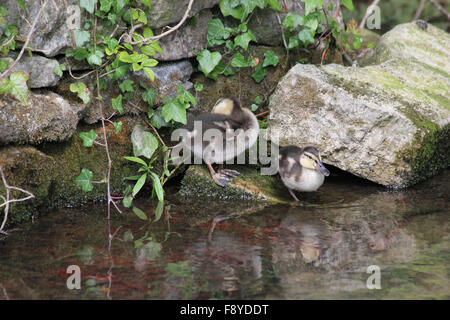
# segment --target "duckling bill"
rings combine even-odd
[[[304,192],[311,192],[315,191],[323,184],[325,176],[329,176],[330,173],[323,164],[319,152],[315,147],[309,146],[304,148],[300,148],[296,146],[289,146],[280,148],[279,153],[279,174],[284,184],[295,201],[300,202],[293,190]]]
[[[255,116],[249,109],[241,107],[239,100],[235,98],[224,98],[218,100],[210,113],[202,114],[194,118],[190,118],[185,128],[188,132],[188,139],[184,143],[196,156],[202,158],[204,162],[208,167],[212,178],[215,183],[220,186],[225,186],[231,179],[239,174],[239,171],[223,169],[223,163],[234,158],[244,152],[256,142],[259,132],[259,125]],[[211,164],[220,164],[221,168],[217,173],[213,168]],[[200,126],[201,130],[197,130]]]

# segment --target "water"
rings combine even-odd
[[[170,195],[160,220],[149,222],[141,220],[130,211],[124,217],[115,213],[109,225],[106,219],[106,207],[94,205],[78,209],[62,209],[47,214],[32,224],[23,225],[12,231],[9,237],[0,241],[0,299],[290,299],[450,299],[450,236],[449,201],[450,169],[436,177],[407,190],[401,191],[389,190],[354,179],[329,178],[319,192],[305,195],[302,199],[318,206],[309,207],[269,206],[251,203],[234,203],[185,199]],[[81,290],[69,290],[66,285],[67,275],[66,270],[69,265],[78,265],[81,270]],[[371,264],[380,267],[380,289],[368,289],[366,283],[369,276],[367,269]],[[154,204],[141,198],[137,204],[154,221]],[[108,234],[115,236],[108,242]]]

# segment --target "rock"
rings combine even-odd
[[[188,1],[184,0],[174,0],[170,1],[164,0],[155,0],[151,2],[150,11],[148,17],[148,25],[152,28],[160,28],[166,26],[170,24],[179,22],[184,15],[188,6]],[[192,9],[189,15],[191,17],[193,16],[202,9],[211,8],[220,2],[220,0],[195,0]]]
[[[422,50],[428,52],[425,62],[409,58],[411,50],[403,43],[397,43],[396,47],[403,47],[405,59],[400,58],[392,59],[377,65],[367,66],[363,68],[349,67],[331,64],[319,68],[312,65],[295,65],[279,84],[270,103],[269,129],[271,137],[280,136],[280,145],[294,144],[299,145],[311,144],[318,146],[325,162],[356,175],[380,184],[391,187],[406,187],[433,175],[450,164],[450,91],[450,78],[446,70],[436,68],[444,53],[429,53],[429,47],[425,45]],[[449,35],[439,32],[435,40],[447,54],[444,61],[448,61],[450,49]],[[409,43],[410,36],[405,34],[404,42]],[[426,53],[412,53],[418,58]],[[401,27],[396,30],[404,33],[405,27]],[[377,48],[385,41],[383,35]]]
[[[51,188],[52,182],[55,177],[55,171],[53,170],[55,163],[55,159],[44,154],[33,147],[25,146],[10,146],[8,147],[0,147],[0,165],[3,169],[6,180],[10,186],[20,187],[32,193],[36,198],[21,202],[13,203],[10,209],[8,223],[18,223],[29,220],[31,216],[37,213],[36,207],[48,205],[48,200],[49,192]],[[10,194],[15,198],[23,197],[23,194],[15,191]],[[0,185],[0,195],[6,195],[5,190],[2,182]],[[2,211],[2,220],[3,218],[3,209]]]
[[[264,53],[269,50],[273,51],[279,58],[279,62],[277,67],[267,67],[268,73],[262,82],[256,83],[252,76],[254,72],[254,68],[242,68],[239,73],[235,70],[236,74],[229,76],[220,75],[216,81],[205,77],[202,73],[197,73],[193,75],[192,82],[196,83],[200,83],[204,85],[203,91],[197,93],[197,99],[198,103],[195,112],[199,113],[206,112],[210,112],[216,101],[220,98],[228,96],[239,97],[244,107],[249,107],[254,103],[254,99],[258,96],[264,100],[272,93],[281,77],[285,75],[291,66],[297,62],[302,57],[307,57],[314,62],[320,62],[320,57],[313,54],[301,56],[295,52],[291,52],[289,56],[289,61],[286,61],[286,50],[282,47],[255,46],[250,45],[248,49],[248,53],[245,53],[245,59],[251,56],[258,58],[261,64],[264,60]],[[329,62],[333,61],[338,62],[342,62],[341,55],[337,52],[333,50],[329,50],[325,57],[325,61]],[[258,112],[265,111],[260,108]]]
[[[33,52],[39,52],[48,57],[52,57],[63,52],[68,47],[72,47],[72,42],[69,28],[67,24],[67,12],[63,1],[48,1],[36,25],[36,27],[28,46]],[[6,23],[18,26],[19,33],[16,39],[24,43],[29,32],[30,27],[38,13],[42,2],[33,0],[24,0],[25,4],[26,10],[21,9],[18,3],[14,0],[5,0],[3,4],[8,11],[7,19]],[[79,8],[79,0],[67,0],[68,5],[75,17],[72,22],[73,29],[78,29],[82,28],[87,20],[84,10]],[[105,35],[110,35],[115,26],[103,26],[100,21],[97,26],[98,36]]]
[[[213,18],[210,10],[203,10],[198,13],[194,23],[190,24],[186,23],[179,29],[167,36],[161,39],[159,43],[164,53],[163,55],[158,54],[155,58],[161,61],[174,60],[179,60],[181,59],[195,57],[200,50],[207,48],[207,37],[208,27],[207,22]]]
[[[283,46],[282,31],[278,18],[279,15],[281,23],[286,16],[284,7],[284,3],[286,4],[287,12],[303,15],[305,14],[304,3],[297,0],[279,0],[278,3],[282,10],[278,12],[270,8],[261,9],[256,8],[253,15],[250,19],[248,23],[249,28],[255,36],[259,44],[274,46]],[[333,10],[327,12],[328,15],[334,17],[340,5],[341,0],[324,0],[324,7],[327,9],[331,1],[333,4]],[[342,20],[341,13],[338,13],[338,20],[342,25]]]
[[[0,164],[4,169],[7,181],[11,185],[26,189],[34,194],[35,198],[28,201],[18,203],[11,208],[8,224],[12,224],[29,220],[32,215],[41,213],[48,209],[63,205],[70,206],[80,205],[90,201],[98,201],[106,198],[106,184],[94,184],[94,189],[90,192],[82,192],[74,181],[84,167],[93,172],[94,180],[102,180],[107,174],[107,160],[104,148],[97,146],[90,148],[83,147],[79,133],[93,129],[98,135],[102,134],[102,125],[98,123],[94,125],[80,125],[75,134],[65,142],[57,143],[45,143],[35,147],[18,147],[14,146],[0,147]],[[122,131],[115,135],[113,125],[107,126],[108,143],[113,165],[111,173],[111,191],[116,194],[124,190],[127,184],[123,177],[134,175],[137,171],[138,165],[122,157],[132,155],[132,145],[129,137],[135,124],[145,124],[144,118],[123,116],[117,119],[123,123]],[[160,147],[156,152],[157,159],[153,164],[156,172],[160,174],[162,170],[162,153]],[[0,183],[0,194],[4,194],[3,187]]]
[[[0,144],[7,144],[11,143],[22,144],[38,144],[45,141],[63,141],[71,137],[74,133],[77,127],[78,119],[76,112],[69,103],[56,93],[43,91],[42,93],[35,93],[31,92],[28,100],[29,106],[25,105],[8,95],[2,95],[0,102]]]
[[[25,54],[24,54],[18,62],[12,69],[11,72],[21,71],[29,75],[29,79],[27,83],[30,88],[35,88],[50,87],[55,86],[58,82],[60,78],[53,71],[55,67],[59,66],[58,60],[53,59],[49,59],[38,55],[34,55],[31,57]],[[7,58],[10,64],[12,63],[13,59]]]
[[[133,114],[146,113],[148,109],[148,104],[143,100],[141,94],[143,89],[138,85],[142,81],[149,87],[155,88],[158,92],[158,97],[155,104],[159,104],[163,96],[174,97],[177,93],[177,86],[181,85],[187,90],[191,89],[193,85],[188,81],[193,71],[191,63],[187,60],[183,60],[178,62],[162,63],[157,66],[152,68],[155,74],[155,80],[153,83],[142,71],[134,72],[130,72],[122,81],[129,79],[133,80],[133,87],[137,89],[131,101],[123,101],[124,114]],[[106,117],[114,112],[112,108],[111,99],[123,94],[117,82],[112,82],[109,78],[105,78],[107,89],[100,90],[103,98],[101,101],[95,98],[97,92],[94,86],[95,80],[95,75],[93,74],[79,81],[86,84],[90,91],[90,101],[87,105],[83,104],[76,94],[70,91],[70,84],[74,82],[73,78],[66,77],[57,87],[57,92],[66,98],[72,104],[78,106],[78,113],[79,119],[91,124],[96,122],[101,119],[101,114],[102,106]]]
[[[450,37],[448,33],[429,24],[426,25],[426,30],[419,27],[415,22],[398,25],[383,35],[376,46],[367,52],[360,62],[360,66],[376,65],[394,58],[412,59],[423,65],[427,65],[427,68],[432,68],[437,72],[443,71],[447,76],[450,74],[450,64],[448,64],[450,43]]]
[[[255,168],[243,166],[225,166],[229,169],[238,170],[241,174],[228,183],[226,187],[220,187],[213,182],[206,165],[191,165],[186,172],[181,184],[181,188],[178,195],[191,198],[208,198],[226,200],[251,200],[266,201],[269,203],[286,203],[291,202],[290,196],[286,191],[281,181],[279,181],[273,176],[261,175],[259,171]]]

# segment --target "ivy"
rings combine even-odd
[[[28,87],[26,83],[30,76],[22,72],[13,72],[9,78],[4,78],[0,80],[0,95],[5,94],[9,94],[24,104],[28,106],[28,100],[29,92]]]

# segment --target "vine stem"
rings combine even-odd
[[[0,75],[0,79],[5,77],[8,76],[12,69],[17,63],[21,58],[24,52],[27,47],[35,28],[38,21],[41,15],[43,10],[46,6],[49,0],[45,0],[45,1],[40,8],[28,34],[25,42],[18,56],[14,61],[8,68],[7,70]]]

